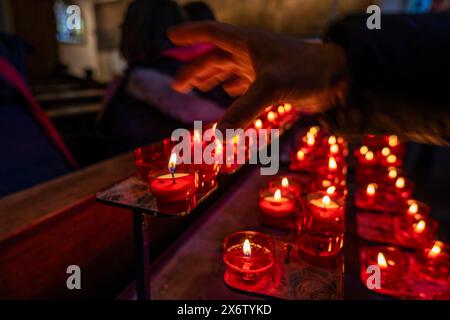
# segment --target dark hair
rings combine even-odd
[[[186,20],[181,9],[178,4],[171,0],[135,0],[128,7],[122,26],[120,50],[124,58],[131,64],[150,61],[155,59],[160,55],[161,51],[170,46],[170,43],[166,35],[166,31],[169,27],[183,22]]]
[[[189,19],[189,20],[193,21],[210,20],[215,20],[215,16],[213,11],[212,10],[209,5],[204,2],[200,1],[195,1],[185,4],[183,7],[183,9],[186,13]]]

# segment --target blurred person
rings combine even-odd
[[[330,25],[324,43],[311,43],[287,36],[215,22],[197,22],[171,28],[168,33],[169,37],[176,45],[183,46],[204,43],[214,44],[215,49],[181,69],[176,77],[172,87],[181,92],[189,92],[193,87],[208,91],[219,84],[231,95],[239,97],[228,109],[218,125],[219,130],[244,128],[269,105],[281,102],[290,102],[302,111],[316,114],[319,120],[330,131],[349,135],[376,134],[396,134],[410,141],[450,146],[450,108],[447,94],[450,66],[450,14],[427,14],[423,15],[382,15],[382,28],[378,30],[369,30],[366,25],[367,15],[355,15],[346,17]]]
[[[202,94],[198,92],[180,93],[171,88],[172,78],[182,63],[196,58],[212,48],[208,46],[194,46],[187,48],[175,48],[168,39],[166,35],[167,28],[186,21],[185,15],[181,9],[174,1],[166,0],[153,1],[137,0],[130,4],[123,23],[120,49],[123,56],[127,61],[128,67],[124,77],[114,82],[111,86],[104,103],[104,108],[99,117],[98,127],[103,147],[107,148],[106,152],[108,156],[122,152],[169,137],[174,129],[193,126],[193,120],[202,120],[206,122],[214,122],[220,118],[230,101],[222,98],[227,94]]]

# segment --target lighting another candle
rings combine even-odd
[[[184,201],[194,196],[199,184],[198,171],[194,169],[183,166],[179,172],[175,172],[177,159],[176,154],[172,152],[167,167],[168,172],[162,169],[150,172],[149,177],[149,186],[150,190],[157,200],[162,202],[177,201]]]
[[[227,268],[225,275],[225,282],[231,281],[239,283],[253,284],[262,280],[265,276],[269,276],[274,263],[274,255],[275,245],[273,239],[268,235],[259,232],[249,231],[242,231],[230,235],[226,237],[223,244],[224,250],[223,260]]]

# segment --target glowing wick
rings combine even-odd
[[[379,252],[377,258],[377,264],[382,268],[387,268],[388,266],[387,262],[383,253],[381,252]]]
[[[251,247],[250,243],[248,239],[245,239],[243,246],[243,252],[244,256],[248,256],[247,257],[251,256]]]
[[[401,177],[399,177],[396,181],[395,186],[397,187],[395,188],[403,189],[405,186],[405,178]]]
[[[333,145],[336,144],[336,137],[334,136],[330,136],[328,139],[328,143],[329,145]]]
[[[442,243],[440,241],[436,241],[429,253],[428,256],[429,257],[435,257],[441,253],[442,249],[441,247]]]
[[[326,194],[333,195],[335,193],[336,189],[336,188],[335,186],[332,186],[328,187],[326,191],[328,193]]]
[[[255,122],[255,128],[257,129],[261,129],[262,127],[262,123],[261,119],[257,119]]]
[[[424,220],[420,220],[418,223],[414,224],[414,231],[417,233],[422,233],[424,230],[426,226],[426,222]]]
[[[367,146],[363,145],[362,147],[361,145],[360,152],[362,155],[366,155],[369,150]]]
[[[396,168],[390,168],[388,174],[389,178],[393,179],[397,177],[398,173]]]
[[[367,185],[367,189],[366,190],[367,195],[372,196],[374,196],[376,192],[377,184],[373,183],[371,183]]]
[[[397,158],[395,155],[391,154],[386,158],[388,159],[386,159],[388,163],[392,163],[391,164],[396,162]]]
[[[372,161],[374,158],[374,153],[372,151],[368,151],[365,155],[365,159],[369,161]]]
[[[336,170],[337,168],[337,163],[334,157],[330,157],[329,160],[328,166],[330,170]]]
[[[168,169],[172,176],[173,183],[177,183],[175,181],[175,174],[174,176],[176,166],[177,158],[176,154],[174,153],[172,153],[169,160]]]
[[[394,147],[398,145],[399,144],[399,140],[397,136],[395,135],[391,135],[390,137],[389,135],[388,142],[389,146]]]
[[[416,202],[412,202],[409,207],[408,209],[408,213],[411,215],[413,215],[417,213],[418,211],[418,204]]]

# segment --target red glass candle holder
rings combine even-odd
[[[401,167],[403,164],[403,160],[400,156],[390,153],[386,155],[382,154],[383,151],[390,148],[386,147],[382,149],[381,150],[378,155],[380,162],[381,165],[387,167],[391,166],[394,167]]]
[[[413,193],[414,186],[413,182],[406,178],[407,177],[399,176],[395,181],[394,185],[390,187],[390,191],[400,197],[400,198],[407,199],[411,198],[411,197]]]
[[[242,231],[230,235],[225,238],[223,245],[224,253],[223,260],[227,268],[226,272],[231,274],[229,276],[233,277],[234,281],[241,282],[245,284],[253,284],[259,282],[265,277],[270,277],[270,272],[274,264],[275,245],[273,239],[268,235],[259,232],[251,231]]]
[[[216,179],[220,171],[220,164],[217,163],[213,164],[208,164],[205,163],[197,165],[192,165],[192,167],[198,170],[199,182],[199,186],[198,191],[201,192],[205,190],[208,190],[213,187],[217,185],[217,181]]]
[[[299,181],[294,177],[290,175],[285,175],[281,176],[278,176],[273,178],[269,181],[268,186],[269,191],[273,194],[277,189],[281,190],[282,194],[291,194],[296,198],[300,197],[301,193],[301,185]]]
[[[429,216],[430,212],[430,207],[426,204],[423,202],[413,199],[409,199],[404,202],[401,210],[399,215],[402,216],[405,214],[410,217],[414,217],[414,215],[419,214],[423,216]]]
[[[407,244],[413,247],[421,247],[425,243],[432,241],[436,236],[439,225],[437,221],[427,216],[425,216],[418,214],[412,216],[394,217],[394,233],[396,238],[399,242]]]
[[[361,272],[361,278],[365,284],[369,275],[367,272],[367,266],[377,266],[380,268],[381,276],[380,274],[381,289],[374,289],[377,291],[389,290],[396,287],[396,283],[400,282],[405,275],[409,272],[410,262],[408,254],[394,247],[371,247],[365,248]]]
[[[259,207],[262,212],[267,216],[274,218],[284,218],[289,217],[296,213],[299,210],[295,196],[290,193],[282,193],[280,189],[278,189],[274,192],[267,189],[260,190],[259,201]]]
[[[136,168],[139,175],[144,181],[147,181],[149,172],[166,164],[167,157],[170,153],[171,146],[170,146],[170,140],[165,140],[161,143],[159,143],[141,147],[134,150],[134,156]]]
[[[298,229],[297,240],[299,247],[303,252],[311,256],[320,257],[332,257],[337,255],[343,246],[343,240],[345,224],[344,217],[344,204],[338,199],[330,197],[326,192],[315,192],[307,195],[304,213],[299,218],[297,224]]]
[[[444,281],[448,283],[450,280],[450,247],[448,244],[438,241],[433,240],[425,245],[423,250],[418,255],[418,259],[421,264],[423,274],[430,278]]]
[[[395,194],[393,194],[381,185],[381,186],[375,183],[368,183],[358,188],[355,193],[355,206],[360,209],[372,211],[391,212],[398,212],[402,205],[402,199]]]
[[[198,170],[184,166],[178,166],[176,171],[173,176],[167,169],[152,170],[149,174],[149,187],[151,192],[158,202],[166,203],[167,202],[184,202],[194,196],[199,184]]]

